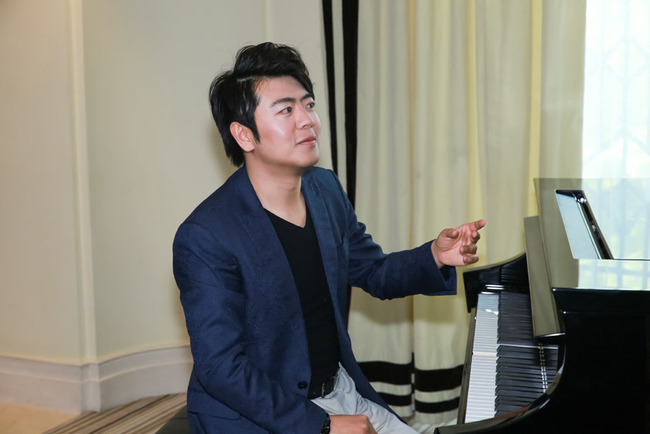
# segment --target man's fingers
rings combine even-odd
[[[470,245],[466,245],[461,247],[461,253],[464,254],[474,254],[477,252],[477,248],[476,244],[472,244]]]

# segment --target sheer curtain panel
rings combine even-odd
[[[480,244],[481,266],[500,261],[524,252],[523,217],[536,213],[531,180],[539,176],[579,176],[583,42],[584,38],[584,2],[509,0],[359,0],[358,49],[356,207],[360,219],[387,252],[414,247],[435,237],[441,229],[484,217],[488,221]],[[436,426],[455,422],[467,336],[467,314],[460,275],[458,297],[414,297],[386,302],[373,299],[358,289],[353,289],[349,327],[355,351],[369,379],[396,411],[421,432],[430,432]]]

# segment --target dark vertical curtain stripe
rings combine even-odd
[[[346,168],[347,190],[349,198],[353,206],[355,205],[356,189],[357,136],[357,88],[358,48],[358,27],[359,5],[358,0],[344,0],[342,4],[343,25],[345,94],[345,121],[346,143]]]
[[[346,160],[346,191],[353,206],[355,205],[356,187],[357,137],[357,111],[358,27],[359,5],[358,0],[346,0],[341,2],[342,12],[344,74],[344,115],[346,146],[345,152]],[[328,90],[332,158],[334,171],[338,174],[338,157],[336,99],[335,58],[333,14],[332,0],[322,0],[322,6],[324,23]]]
[[[323,0],[322,4],[324,24],[326,55],[326,69],[328,88],[329,119],[330,123],[331,147],[331,155],[333,167],[333,171],[338,175],[338,153],[336,105],[336,91],[335,68],[334,52],[333,29],[333,23],[332,0]]]
[[[359,4],[357,0],[346,0],[341,2],[342,12],[344,77],[344,116],[346,147],[345,151],[346,161],[346,189],[350,203],[355,207],[356,185],[357,131],[357,79],[358,27]],[[322,0],[322,4],[325,34],[327,81],[328,79],[328,94],[331,142],[331,152],[334,172],[338,174],[338,150],[336,104],[335,51],[333,34],[334,32],[332,0]],[[348,288],[348,312],[350,307],[351,297],[351,288]]]

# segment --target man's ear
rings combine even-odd
[[[237,122],[232,122],[230,125],[230,132],[244,152],[250,152],[254,150],[256,141],[255,140],[252,131],[247,127]]]

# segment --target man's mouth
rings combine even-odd
[[[312,135],[303,139],[298,142],[299,145],[315,145],[316,141],[316,137]]]

